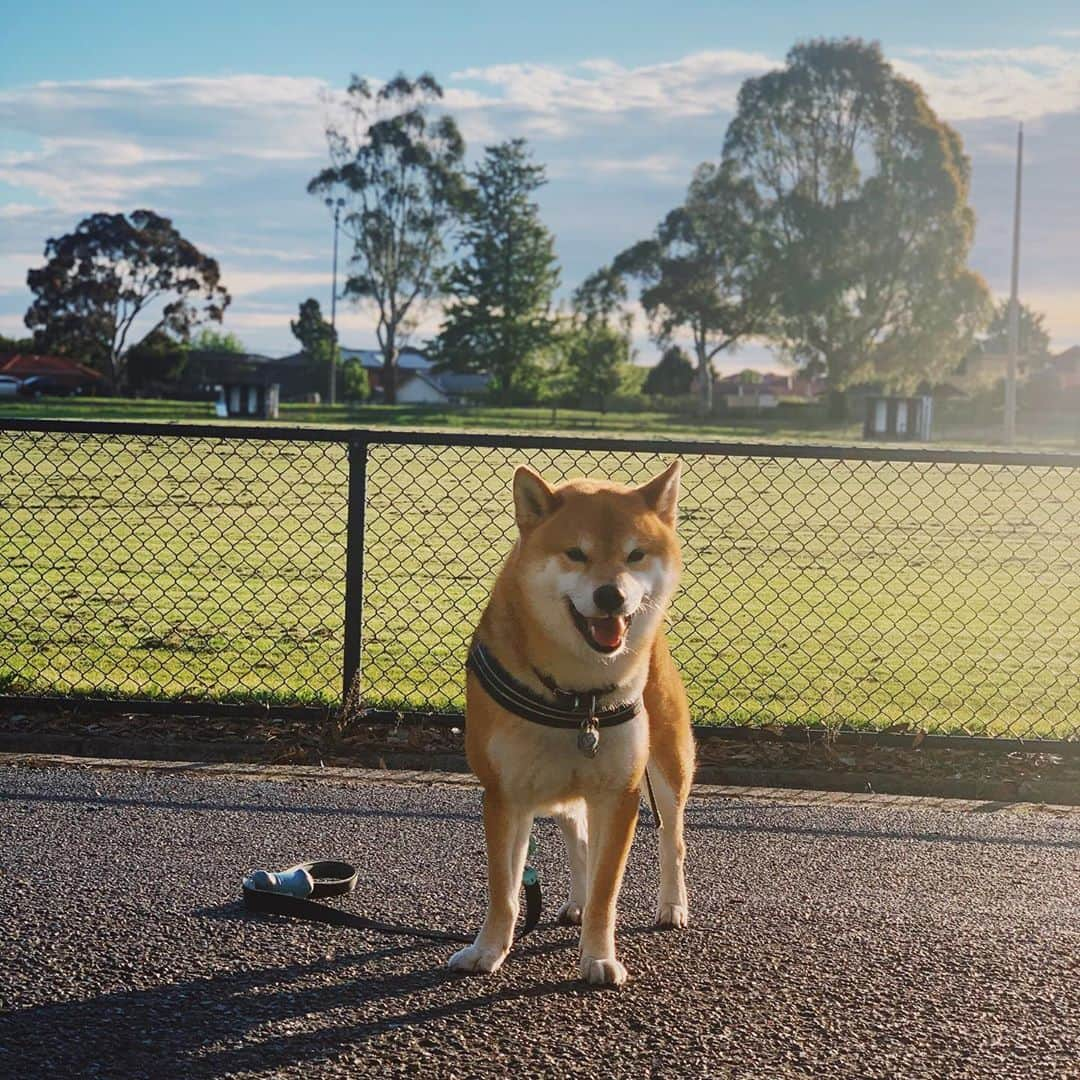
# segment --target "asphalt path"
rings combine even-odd
[[[244,914],[238,903],[240,876],[256,865],[279,869],[303,858],[341,857],[360,866],[359,888],[340,907],[460,932],[476,929],[485,897],[477,790],[429,783],[280,781],[210,778],[187,772],[2,767],[0,779],[0,1075],[6,1077],[434,1076],[743,1077],[1080,1077],[1080,814],[989,805],[957,810],[886,798],[851,804],[815,799],[696,798],[688,810],[692,928],[684,932],[651,931],[656,837],[640,828],[620,906],[621,955],[633,980],[620,990],[589,990],[576,981],[575,932],[544,925],[492,976],[462,976],[444,969],[451,945]],[[550,914],[567,887],[558,837],[549,822],[538,825],[538,861]]]

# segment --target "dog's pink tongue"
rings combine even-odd
[[[625,633],[627,621],[624,616],[608,617],[588,620],[590,631],[595,641],[603,648],[615,648],[620,644]]]

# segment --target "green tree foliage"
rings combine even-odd
[[[772,303],[757,256],[756,225],[759,198],[752,183],[735,177],[730,168],[706,163],[697,168],[683,204],[667,215],[650,238],[621,253],[614,262],[614,270],[642,281],[641,302],[652,324],[656,341],[666,345],[681,331],[690,333],[698,368],[703,407],[712,410],[712,360],[745,337],[764,331]]]
[[[622,369],[631,361],[630,329],[631,317],[620,307],[626,296],[626,289],[620,276],[609,267],[592,274],[573,294],[574,314],[563,332],[563,350],[567,375],[573,395],[580,402],[606,411],[609,399],[620,386]]]
[[[626,337],[616,328],[607,323],[580,323],[568,333],[564,344],[566,363],[573,395],[586,407],[596,407],[605,412],[610,398],[621,385],[621,368],[630,361],[630,348]]]
[[[188,363],[188,346],[158,328],[127,350],[125,361],[127,373],[127,389],[137,396],[167,396],[175,391]]]
[[[27,283],[35,298],[23,319],[40,350],[70,356],[95,366],[104,373],[112,390],[124,385],[126,351],[136,333],[140,340],[160,329],[186,342],[194,326],[205,320],[220,322],[231,298],[221,284],[218,264],[181,236],[169,220],[148,210],[136,210],[129,215],[100,213],[84,218],[73,232],[46,242],[46,266],[28,272]]]
[[[345,361],[342,367],[343,399],[348,402],[367,402],[371,396],[371,385],[368,372],[357,358],[353,357]]]
[[[340,353],[334,330],[322,314],[319,302],[312,297],[300,303],[297,319],[290,322],[291,331],[300,344],[313,378],[327,392],[327,401],[333,401],[334,395],[331,388],[335,386],[340,360]]]
[[[1050,335],[1045,327],[1045,315],[1021,303],[1019,309],[1019,361],[1021,369],[1027,373],[1039,370],[1050,360]],[[994,354],[1007,355],[1009,348],[1009,312],[1010,302],[1006,299],[995,305],[993,316],[980,343],[983,352]]]
[[[309,193],[345,197],[348,211],[343,218],[343,230],[353,240],[352,269],[344,288],[344,296],[373,305],[377,318],[376,334],[383,361],[385,401],[396,402],[398,356],[425,302],[435,293],[449,235],[458,218],[464,191],[462,168],[465,144],[451,116],[430,117],[431,106],[443,96],[441,86],[427,73],[413,81],[400,74],[375,91],[366,80],[354,76],[347,92],[346,119],[326,129],[331,164],[308,183]]]
[[[631,361],[621,365],[619,369],[619,381],[616,393],[619,398],[638,402],[644,405],[645,393],[644,386],[651,369]]]
[[[22,354],[32,354],[36,352],[36,346],[33,337],[19,338],[12,338],[4,335],[0,335],[0,356],[4,356],[15,353]]]
[[[234,333],[214,330],[208,327],[201,330],[190,339],[190,348],[198,350],[225,352],[237,354],[243,354],[247,352],[246,346]]]
[[[508,404],[515,395],[515,383],[534,383],[537,358],[552,346],[555,324],[550,312],[552,295],[559,278],[552,235],[539,219],[539,209],[532,196],[545,182],[544,167],[533,162],[522,138],[486,148],[484,160],[470,176],[472,186],[468,200],[462,244],[464,255],[447,276],[446,290],[452,298],[446,310],[444,323],[432,351],[440,369],[461,372],[488,372],[493,376],[496,399]]]
[[[684,350],[675,344],[667,348],[656,365],[648,369],[643,388],[645,393],[665,397],[679,397],[688,395],[691,391],[694,369],[692,362]]]
[[[983,281],[966,266],[975,221],[968,203],[970,169],[958,134],[935,115],[919,86],[895,73],[876,44],[846,39],[801,42],[788,53],[786,67],[744,82],[725,142],[725,163],[737,179],[752,183],[760,203],[757,217],[766,274],[776,305],[773,334],[789,356],[803,365],[824,367],[830,384],[834,416],[843,414],[843,389],[871,378],[900,391],[950,368],[965,354],[988,315],[988,293]]]

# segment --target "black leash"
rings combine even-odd
[[[475,937],[456,933],[376,920],[273,889],[257,888],[250,884],[251,875],[243,884],[243,901],[246,910],[254,913],[280,915],[352,929],[368,930],[429,940],[471,944]],[[358,871],[348,863],[336,861],[320,861],[301,864],[292,870],[303,869],[310,875],[314,884],[311,897],[322,897],[349,893],[355,889]],[[526,867],[523,883],[525,891],[526,908],[524,925],[515,938],[519,940],[531,932],[540,922],[542,899],[538,877],[532,867]]]
[[[578,731],[577,747],[589,758],[597,754],[600,730],[625,723],[640,714],[643,702],[639,699],[598,709],[597,699],[613,690],[610,686],[586,691],[564,691],[544,676],[540,676],[557,700],[554,704],[536,695],[507,672],[490,651],[481,642],[474,642],[466,664],[495,702],[521,718],[548,727]],[[345,894],[355,889],[358,871],[348,863],[330,861],[304,863],[283,873],[303,880],[302,895],[296,895],[287,884],[279,883],[278,876],[256,870],[243,881],[244,908],[255,913],[280,915],[344,927],[437,941],[472,943],[472,936],[396,923],[390,923],[319,904],[308,898]],[[522,880],[526,901],[525,922],[516,939],[524,938],[538,925],[543,904],[537,871],[527,863]],[[661,828],[661,818],[647,770],[643,779],[656,827]],[[534,855],[535,842],[530,838],[528,859]]]

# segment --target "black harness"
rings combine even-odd
[[[595,756],[599,745],[599,729],[623,724],[637,716],[643,707],[641,699],[597,709],[597,698],[613,691],[615,686],[582,691],[570,691],[559,688],[553,681],[538,672],[539,676],[557,699],[554,703],[541,698],[507,672],[485,645],[475,641],[468,657],[467,667],[475,675],[489,697],[504,709],[528,721],[548,727],[578,731],[578,748],[589,757]]]

